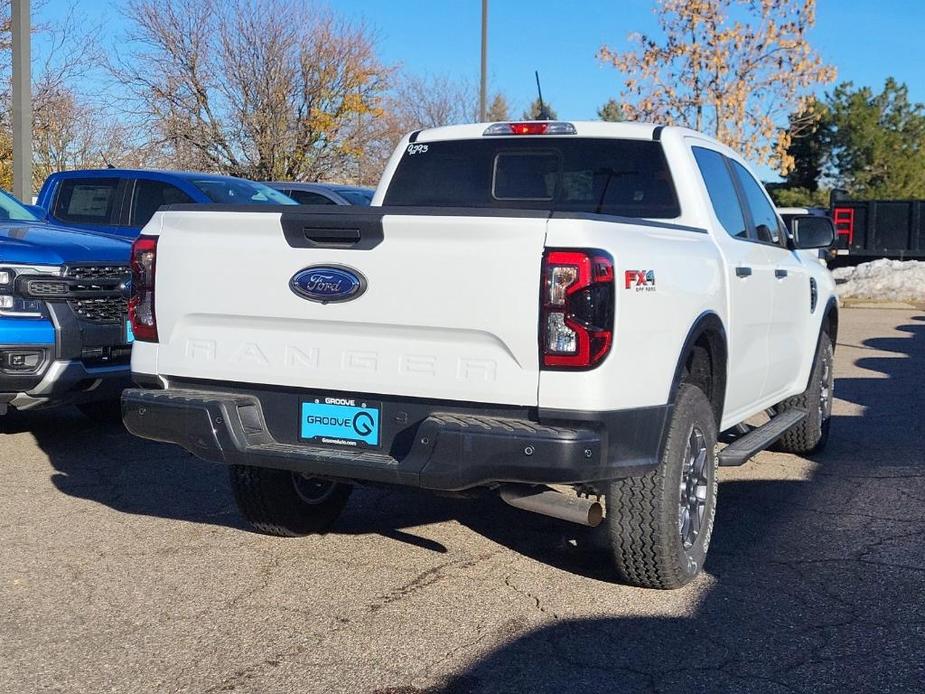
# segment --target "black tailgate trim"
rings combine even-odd
[[[314,248],[319,249],[330,248],[356,250],[370,250],[383,242],[382,212],[376,208],[353,208],[344,206],[336,208],[330,212],[307,211],[301,206],[296,212],[291,208],[282,213],[280,221],[284,236],[289,246],[293,248]]]

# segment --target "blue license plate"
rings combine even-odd
[[[300,433],[301,438],[327,444],[361,447],[378,446],[380,435],[380,409],[378,405],[360,399],[332,398],[316,398],[311,401],[302,401],[301,406]]]
[[[130,320],[125,320],[125,344],[132,344],[135,340]]]

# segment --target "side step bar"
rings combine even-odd
[[[805,419],[808,414],[805,410],[794,408],[773,417],[765,424],[754,429],[721,450],[719,454],[719,466],[738,466],[744,464],[757,453],[769,447],[791,428]]]

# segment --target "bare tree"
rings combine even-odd
[[[388,159],[401,137],[414,130],[475,121],[478,115],[478,91],[475,83],[442,75],[417,76],[404,73],[396,73],[391,76],[388,94],[381,99],[377,112],[360,114],[347,125],[347,138],[352,144],[352,157],[342,168],[340,179],[366,185],[377,183]]]
[[[47,95],[34,123],[34,183],[37,188],[50,173],[77,168],[100,167],[116,163],[127,165],[128,161],[138,161],[128,127],[116,121],[100,107],[89,103],[68,89],[61,89],[52,96]]]
[[[447,75],[405,75],[399,78],[392,100],[392,109],[403,123],[406,130],[437,127],[462,123],[478,121],[478,88],[475,82],[465,79],[457,79]]]
[[[380,114],[389,70],[376,58],[372,33],[361,24],[353,24],[302,0],[200,0],[192,4],[178,0],[130,0],[127,10],[132,27],[126,42],[127,48],[111,62],[111,72],[131,96],[135,120],[151,134],[150,143],[176,159],[176,165],[212,170],[258,179],[328,179],[341,177],[358,155],[356,144],[349,138],[359,120]]]
[[[80,93],[77,88],[100,62],[99,27],[88,23],[73,3],[53,21],[37,21],[32,30],[42,38],[33,69],[32,101],[33,111],[34,184],[37,188],[50,172],[67,168],[97,166],[123,148],[127,141],[123,134],[115,135],[117,127],[105,107],[90,94]],[[9,187],[12,174],[10,73],[11,69],[10,1],[0,1],[0,186]],[[37,14],[41,14],[42,3],[38,3]]]

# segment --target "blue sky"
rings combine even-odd
[[[489,51],[490,90],[504,90],[519,113],[535,96],[533,70],[539,69],[545,97],[563,118],[593,118],[599,105],[620,92],[620,76],[615,69],[600,64],[593,56],[601,44],[624,48],[629,32],[647,32],[655,30],[654,0],[529,0],[490,0]],[[879,88],[890,74],[909,85],[913,100],[925,101],[925,2],[915,0],[817,0],[817,25],[809,36],[824,58],[839,69],[839,79]],[[329,4],[339,12],[364,21],[378,33],[380,53],[387,63],[400,64],[413,73],[441,73],[478,80],[481,0],[338,0]],[[80,0],[78,5],[93,20],[101,21],[115,38],[124,25],[120,1]],[[41,13],[49,17],[64,11],[70,0],[50,0]]]

